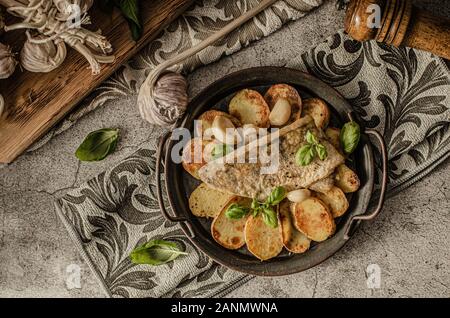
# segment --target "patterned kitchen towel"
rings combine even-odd
[[[120,297],[172,297],[210,297],[223,295],[252,278],[217,265],[198,251],[183,234],[178,225],[166,221],[159,211],[155,193],[155,142],[164,130],[156,129],[148,145],[131,156],[56,202],[57,211],[84,258],[101,282],[109,296]],[[383,133],[389,149],[389,196],[414,183],[450,156],[450,73],[441,59],[428,53],[411,49],[389,47],[372,42],[361,44],[350,39],[341,32],[293,61],[287,66],[307,71],[333,86],[349,101],[368,127],[374,128]],[[132,264],[127,257],[134,247],[151,238],[162,238],[178,242],[190,254],[166,265],[155,267]]]
[[[151,69],[162,62],[197,44],[242,14],[258,4],[261,0],[197,0],[194,6],[167,27],[161,35],[151,43],[98,88],[78,106],[76,110],[68,116],[48,133],[27,150],[32,152],[44,145],[53,137],[67,130],[82,117],[93,110],[103,105],[110,100],[137,94],[140,86]],[[299,19],[315,8],[321,5],[324,0],[286,0],[278,2],[241,27],[198,54],[182,63],[181,67],[183,72],[189,72],[198,67],[217,61],[221,56],[230,55],[253,42],[274,32],[290,21]]]
[[[299,56],[286,66],[300,69],[317,77],[335,88],[348,100],[364,122],[366,127],[378,130],[384,137],[389,153],[389,195],[395,194],[418,180],[450,156],[450,80],[448,68],[441,58],[422,51],[406,48],[396,48],[373,42],[362,43],[352,40],[342,32],[340,32],[312,50]]]

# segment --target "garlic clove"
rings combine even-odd
[[[28,39],[25,43],[21,51],[20,60],[22,66],[27,70],[31,72],[42,73],[46,73],[51,71],[55,69],[61,65],[64,61],[67,55],[67,51],[65,43],[61,41],[56,44],[52,41],[48,41],[43,43],[33,43]]]
[[[311,191],[307,189],[299,189],[289,192],[287,195],[287,199],[292,202],[296,203],[300,203],[311,197]]]
[[[17,62],[14,58],[14,57],[9,47],[1,43],[0,44],[0,79],[4,79],[9,77],[14,73]]]
[[[229,118],[222,116],[216,116],[213,122],[211,127],[212,133],[215,138],[222,143],[227,144],[234,144],[240,140],[239,135],[238,135],[234,125]]]
[[[269,116],[269,120],[271,124],[271,125],[278,126],[285,125],[283,124],[287,123],[291,115],[291,106],[287,99],[281,98],[279,98],[275,104]]]

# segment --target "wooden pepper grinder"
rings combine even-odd
[[[366,41],[371,39],[391,45],[398,46],[407,46],[431,52],[437,55],[450,60],[450,20],[446,18],[434,16],[425,10],[419,9],[413,6],[410,0],[351,0],[347,9],[345,21],[345,30],[354,39],[360,41]],[[376,14],[380,14],[377,20]]]

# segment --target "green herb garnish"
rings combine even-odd
[[[277,213],[271,208],[265,208],[264,207],[262,215],[264,223],[267,225],[273,228],[276,228],[278,225],[278,220]]]
[[[99,161],[105,158],[114,151],[117,145],[119,134],[119,129],[107,129],[102,129],[89,133],[88,135],[81,144],[76,151],[75,154],[78,159],[82,161]]]
[[[229,219],[240,219],[246,216],[251,212],[254,217],[257,217],[261,212],[263,220],[265,224],[271,227],[276,228],[278,225],[278,221],[277,214],[273,208],[273,207],[277,205],[284,199],[286,195],[286,190],[282,187],[275,187],[264,203],[259,203],[255,197],[252,201],[250,209],[244,207],[237,204],[233,204],[229,206],[225,214]]]
[[[343,151],[344,149],[345,154],[349,154],[353,153],[356,149],[360,140],[360,125],[353,121],[347,123],[342,127],[340,135],[340,141]]]
[[[306,138],[307,144],[299,148],[296,154],[296,161],[298,165],[302,166],[306,166],[310,164],[317,155],[320,160],[325,160],[328,155],[326,147],[322,144],[321,144],[317,138],[313,133],[308,130],[306,134]]]
[[[140,264],[159,265],[167,263],[175,259],[181,255],[185,255],[189,254],[180,250],[176,243],[163,240],[152,240],[136,248],[131,252],[130,257],[131,261],[135,264]]]
[[[277,205],[285,198],[286,194],[286,192],[284,188],[282,187],[275,187],[277,188],[273,189],[271,193],[268,197],[266,201],[267,204],[273,206],[273,205]]]
[[[216,145],[215,145],[211,152],[211,155],[214,161],[215,160],[225,156],[232,151],[232,149],[230,145],[224,144],[218,144]]]
[[[230,219],[240,219],[247,215],[249,213],[250,209],[245,207],[238,204],[231,204],[225,213],[226,217]]]

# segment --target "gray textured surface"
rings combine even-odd
[[[137,109],[124,109],[121,104],[112,102],[85,117],[69,130],[54,139],[37,151],[23,155],[13,164],[0,168],[0,297],[101,297],[103,294],[96,280],[83,263],[53,209],[53,200],[136,150],[147,138],[151,127],[140,119]],[[229,297],[297,297],[340,297],[395,296],[450,297],[450,182],[450,162],[446,162],[429,176],[389,201],[381,216],[372,223],[363,225],[347,246],[333,258],[306,272],[282,278],[256,278],[233,292]],[[283,65],[286,61],[329,36],[341,27],[343,13],[334,12],[334,1],[327,1],[325,5],[304,19],[287,25],[280,31],[221,61],[198,70],[190,76],[191,96],[216,79],[226,74],[246,67],[264,65]],[[105,126],[116,126],[122,129],[122,138],[116,153],[103,162],[90,164],[79,164],[73,154],[74,150],[88,132]],[[381,269],[381,288],[373,290],[367,288],[365,269],[370,264],[378,264]],[[81,289],[68,289],[65,283],[69,275],[65,269],[72,264],[78,264],[81,268]],[[450,16],[450,5],[444,0],[430,0],[421,2],[433,10]]]

